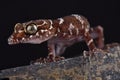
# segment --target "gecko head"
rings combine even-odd
[[[12,34],[8,39],[8,44],[12,44],[25,43],[32,43],[36,44],[41,43],[47,40],[53,36],[54,35],[54,31],[55,31],[52,25],[52,21],[50,20],[33,20],[35,21],[31,21],[24,23],[17,23],[14,28],[14,32]]]

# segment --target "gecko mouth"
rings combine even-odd
[[[27,42],[35,39],[35,37],[31,37],[31,38],[28,37],[24,38],[16,39],[12,36],[8,38],[8,43],[9,45],[22,43],[27,43]]]
[[[18,44],[24,41],[21,39],[14,39],[13,37],[9,37],[8,40],[8,44],[10,45],[14,44]],[[26,41],[26,40],[25,39],[25,41]]]
[[[31,38],[27,39],[29,38],[25,39],[24,38],[22,39],[15,39],[9,38],[8,40],[8,44],[11,45],[22,43],[27,43],[33,40],[34,39],[29,39]]]
[[[13,39],[15,38],[11,36],[11,37],[8,38],[8,44],[10,45],[22,43],[27,43],[38,44],[39,42],[39,44],[45,41],[46,39],[43,37],[33,36],[19,39]]]
[[[18,44],[18,42],[10,40],[9,38],[8,40],[8,44],[10,45],[14,44]]]

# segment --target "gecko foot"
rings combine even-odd
[[[49,54],[47,57],[48,60],[51,60],[47,62],[54,62],[59,61],[65,59],[65,58],[60,56],[56,56],[52,54]]]
[[[88,57],[89,56],[94,57],[97,52],[100,52],[104,50],[97,48],[96,48],[91,51],[84,51],[83,53],[84,57]]]
[[[41,63],[39,64],[45,63],[56,62],[62,60],[66,59],[65,58],[60,56],[55,56],[55,57],[52,55],[48,55],[47,58],[40,58],[36,60],[30,62],[32,63],[29,64],[38,64]]]

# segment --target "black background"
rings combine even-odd
[[[28,65],[31,60],[34,60],[40,57],[44,57],[47,56],[47,42],[45,42],[39,45],[28,44],[24,44],[12,45],[13,46],[8,45],[7,40],[8,38],[11,34],[13,32],[14,26],[17,22],[26,22],[26,21],[38,19],[42,18],[49,18],[53,19],[64,16],[72,14],[79,14],[83,15],[88,18],[89,22],[90,22],[91,26],[95,26],[99,25],[103,26],[104,30],[105,38],[105,43],[120,42],[120,37],[119,39],[120,31],[119,29],[120,25],[120,9],[119,2],[116,0],[72,0],[23,0],[25,1],[20,0],[12,1],[13,0],[5,1],[6,0],[2,1],[2,0],[0,2],[0,69],[3,69],[15,67],[24,65]],[[79,53],[85,49],[84,47],[86,46],[85,43],[82,43],[74,45],[66,50],[65,57],[73,57],[71,56],[78,52]]]

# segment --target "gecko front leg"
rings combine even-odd
[[[48,40],[48,51],[49,53],[47,58],[50,59],[50,60],[56,62],[54,61],[58,61],[64,59],[64,57],[57,56],[63,53],[65,49],[64,44],[63,46],[61,42],[61,46],[60,43],[56,43],[53,39],[49,39],[51,40]]]
[[[56,45],[56,55],[60,55],[64,53],[64,52],[67,47],[68,46],[64,44],[66,43],[60,42],[59,41]]]
[[[48,39],[48,58],[49,58],[53,61],[55,61],[55,55],[56,57],[55,50],[55,45],[54,41],[50,39],[49,41]]]
[[[34,64],[38,62],[40,63],[47,63],[47,62],[56,62],[56,61],[60,61],[60,60],[66,59],[64,57],[59,56],[61,53],[61,51],[64,52],[65,49],[63,49],[63,46],[61,46],[57,44],[56,41],[54,41],[54,39],[50,39],[50,40],[48,40],[48,56],[46,58],[40,58],[36,60],[31,62],[31,64]],[[63,50],[63,51],[62,51]]]

